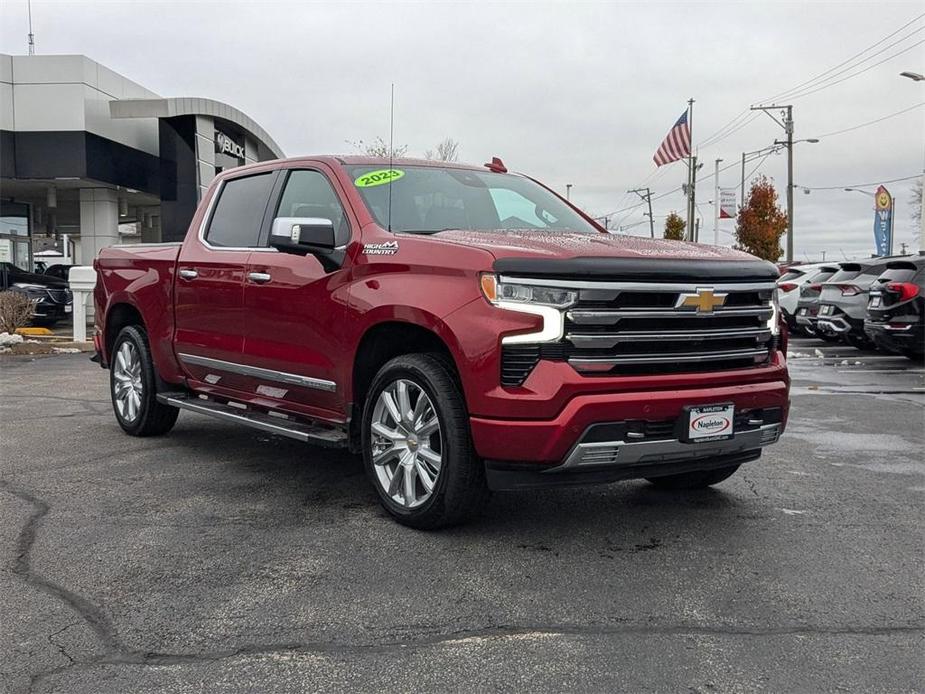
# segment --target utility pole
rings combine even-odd
[[[699,218],[695,219],[695,231],[694,236],[692,240],[695,242],[699,242],[699,238],[700,224],[701,220]]]
[[[691,172],[691,182],[688,190],[689,198],[688,202],[689,206],[689,227],[688,240],[695,241],[697,235],[694,227],[696,218],[696,183],[698,166],[697,162],[698,156],[692,157]]]
[[[693,141],[693,110],[694,98],[689,99],[688,120],[688,126],[691,139],[688,160],[688,169],[689,173],[688,182],[687,239],[692,240],[694,236],[695,198],[696,174],[696,158],[693,153],[694,152]]]
[[[715,161],[714,184],[714,245],[719,245],[719,230],[720,208],[719,168],[720,163],[724,160],[717,158]]]
[[[635,193],[640,196],[640,198],[646,201],[648,205],[648,211],[647,215],[649,218],[650,234],[651,238],[654,238],[654,222],[651,201],[651,191],[649,187],[627,191],[627,193]]]
[[[793,195],[793,137],[794,127],[792,115],[792,105],[772,105],[770,106],[753,106],[750,110],[758,110],[763,111],[784,129],[787,139],[781,143],[787,147],[788,155],[788,174],[786,198],[787,204],[788,225],[786,255],[786,261],[792,264],[794,246],[793,242],[794,222]],[[780,110],[783,121],[779,120],[769,112]]]
[[[28,18],[29,32],[27,36],[28,51],[28,55],[32,56],[35,53],[34,36],[32,25],[31,0],[28,0]]]
[[[906,255],[906,249],[907,245],[904,241],[900,243],[901,249],[901,255]]]
[[[570,191],[572,187],[572,184],[566,184],[566,198],[568,202],[570,199]]]

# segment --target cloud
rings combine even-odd
[[[53,3],[34,0],[32,10],[39,53],[83,53],[166,96],[206,96],[235,104],[264,126],[289,154],[342,152],[347,141],[388,135],[389,84],[396,83],[395,137],[419,154],[447,135],[461,141],[461,159],[478,163],[500,155],[510,168],[537,176],[560,190],[573,183],[572,199],[595,215],[624,208],[635,201],[624,193],[654,172],[651,154],[693,96],[695,145],[757,100],[791,88],[848,58],[912,19],[921,10],[916,3],[461,3],[105,2]],[[795,148],[795,181],[815,187],[868,183],[921,173],[925,156],[924,108],[882,123]],[[923,53],[920,47],[865,73],[793,102],[797,139],[852,126],[925,101],[925,86],[897,76],[902,69],[921,69]],[[796,255],[831,252],[865,253],[873,249],[870,202],[860,195],[838,190],[796,194]],[[760,149],[784,134],[770,118],[760,116],[731,136],[699,152],[707,176],[716,158],[733,167],[721,176],[723,186],[738,187],[740,152]],[[6,47],[25,46],[25,3],[7,3],[0,10],[0,37]],[[897,199],[897,239],[910,241],[917,225],[908,216],[908,182],[890,186]],[[686,174],[677,163],[649,182],[657,196],[679,186]],[[707,238],[712,238],[712,181],[697,190]],[[761,168],[783,191],[786,178],[785,156],[774,156]],[[679,193],[655,201],[656,217],[685,208]],[[628,225],[641,221],[641,208],[618,214],[613,221]],[[643,224],[631,231],[649,233]]]

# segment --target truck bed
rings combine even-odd
[[[98,329],[104,337],[103,359],[109,363],[108,344],[115,335],[108,334],[104,316],[111,316],[111,308],[121,304],[128,310],[135,309],[144,319],[153,358],[160,374],[166,378],[179,373],[172,347],[174,320],[173,297],[173,285],[181,242],[113,246],[102,249],[94,262],[98,277],[95,292],[96,305],[106,308],[96,317]]]

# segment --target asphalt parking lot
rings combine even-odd
[[[381,510],[357,460],[183,412],[172,434],[156,440],[123,436],[111,414],[105,373],[82,355],[0,359],[0,690],[47,692],[213,692],[571,690],[724,692],[777,691],[920,691],[925,683],[923,534],[925,369],[907,360],[799,338],[792,343],[793,412],[783,440],[715,490],[693,493],[663,492],[641,482],[495,496],[485,516],[474,524],[434,534],[397,526]]]

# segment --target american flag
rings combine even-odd
[[[689,156],[691,149],[691,135],[688,120],[688,112],[685,110],[666,136],[653,157],[654,161],[658,167]]]

